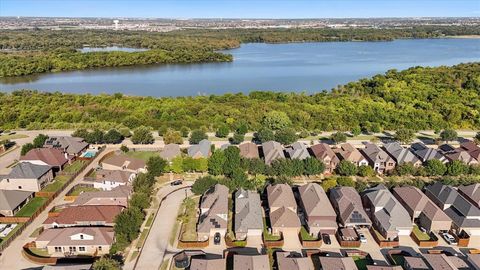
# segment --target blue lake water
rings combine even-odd
[[[234,56],[234,62],[228,63],[157,65],[111,68],[55,73],[0,79],[0,91],[11,91],[17,89],[35,89],[45,91],[55,91],[79,93],[111,93],[120,92],[131,95],[148,96],[179,96],[205,94],[220,94],[230,92],[248,92],[253,90],[304,91],[310,93],[330,89],[340,84],[385,72],[390,69],[404,69],[414,66],[430,66],[451,65],[468,62],[480,61],[480,39],[416,39],[414,40],[398,40],[390,42],[340,42],[273,44],[244,44],[240,48],[226,51]]]

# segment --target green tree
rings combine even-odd
[[[336,187],[337,185],[337,183],[336,179],[332,178],[328,179],[324,179],[321,183],[322,188],[327,192],[332,188]]]
[[[128,208],[119,214],[115,217],[115,224],[114,229],[117,240],[118,248],[122,250],[132,241],[138,237],[141,224],[143,223],[144,213],[140,209],[136,208]]]
[[[21,149],[21,156],[23,156],[31,150],[35,148],[33,144],[31,143],[27,143],[23,145]]]
[[[290,165],[292,168],[292,176],[299,176],[304,175],[305,171],[304,164],[303,160],[297,159],[293,159],[290,161],[291,165]]]
[[[133,135],[132,134],[129,128],[123,127],[124,128],[119,128],[119,130],[118,130],[123,137],[125,138],[129,138]]]
[[[228,136],[229,132],[230,131],[228,126],[224,124],[222,124],[217,130],[215,136],[219,138],[226,138]]]
[[[173,158],[171,162],[170,169],[173,172],[178,174],[183,173],[183,158],[180,156],[176,156],[178,157]]]
[[[94,270],[120,270],[121,268],[121,263],[116,260],[112,258],[106,256],[102,256],[102,257],[94,262],[92,268]]]
[[[203,131],[199,129],[195,130],[193,130],[190,135],[189,142],[191,144],[197,144],[201,141],[208,138],[207,134]]]
[[[262,121],[262,125],[267,128],[273,130],[278,130],[283,129],[290,126],[291,125],[291,121],[287,114],[285,112],[279,111],[271,111],[267,113],[263,117]]]
[[[88,137],[89,132],[85,129],[77,129],[76,131],[72,133],[73,138],[74,137],[77,137],[81,138],[86,139],[87,135]]]
[[[33,143],[34,148],[42,148],[45,142],[49,137],[48,136],[43,134],[39,134],[34,138]]]
[[[91,144],[102,144],[104,141],[104,132],[99,129],[94,129],[92,132],[88,133],[88,135],[83,139],[87,142]]]
[[[324,163],[313,157],[309,157],[305,159],[304,160],[304,170],[305,174],[310,176],[313,175],[317,175],[323,173],[325,169],[325,167]]]
[[[168,164],[167,161],[162,158],[158,156],[153,156],[149,158],[147,162],[147,169],[148,173],[154,176],[159,176],[166,172],[167,164]]]
[[[395,132],[394,139],[402,143],[403,144],[408,144],[412,142],[415,136],[415,131],[410,129],[402,128],[403,129],[399,129]]]
[[[294,129],[290,128],[283,128],[285,129],[278,130],[275,134],[275,140],[280,143],[286,145],[294,143],[298,138]]]
[[[338,185],[341,186],[351,187],[355,187],[356,185],[355,181],[351,178],[353,177],[338,177],[337,180]]]
[[[197,172],[204,172],[208,171],[208,159],[204,158],[197,158],[199,159],[194,159],[194,170]]]
[[[168,130],[169,128],[166,126],[160,126],[158,129],[158,135],[160,136],[164,136]]]
[[[236,133],[244,135],[248,132],[248,124],[246,122],[242,121],[240,121],[237,125],[236,129]]]
[[[266,128],[262,128],[257,132],[255,134],[255,140],[261,143],[263,143],[269,141],[275,140],[275,136],[274,132],[270,129]]]
[[[204,176],[206,177],[201,177],[196,180],[192,186],[192,192],[197,195],[201,195],[203,194],[209,189],[218,183],[218,181],[217,179],[210,176]]]
[[[173,130],[174,129],[168,129],[163,136],[164,143],[167,144],[172,144],[170,143],[177,144],[183,144],[183,140],[181,132]]]
[[[332,134],[330,138],[335,144],[342,143],[346,142],[347,138],[346,134],[342,132],[336,132]]]
[[[182,137],[187,138],[189,136],[190,130],[188,127],[184,126],[183,125],[180,129],[180,130]]]
[[[367,165],[362,165],[358,167],[358,175],[364,177],[372,177],[376,174],[373,168]]]
[[[440,137],[442,141],[446,141],[447,142],[457,140],[458,136],[457,132],[455,130],[451,129],[445,129],[440,133]]]
[[[361,128],[358,126],[356,126],[352,128],[351,133],[354,137],[359,136],[361,133]]]
[[[148,128],[144,126],[140,126],[134,130],[134,132],[131,138],[132,143],[135,144],[153,144],[155,140],[154,139],[152,133],[149,128]]]
[[[150,205],[150,195],[146,193],[140,192],[135,192],[132,196],[129,202],[129,206],[131,207],[135,207],[141,210],[147,209]]]
[[[397,165],[394,170],[394,174],[401,176],[409,175],[413,175],[416,173],[416,169],[413,163],[409,162],[399,165]]]
[[[454,160],[447,165],[447,170],[446,174],[452,176],[457,176],[469,173],[469,166],[461,161],[457,160]]]
[[[240,151],[238,147],[233,146],[229,146],[223,151],[225,156],[225,161],[223,169],[224,174],[228,176],[232,174],[235,169],[240,167],[241,163]]]
[[[348,176],[356,175],[357,173],[357,166],[351,162],[346,160],[341,160],[336,169],[336,171],[339,175]]]
[[[129,152],[129,148],[125,145],[121,145],[120,150],[124,153],[125,153]]]
[[[103,139],[105,143],[110,144],[118,144],[122,142],[124,138],[120,132],[119,132],[115,129],[111,129],[104,135]]]
[[[245,136],[246,135],[242,134],[235,132],[231,138],[229,140],[231,144],[236,145],[240,144],[245,140]]]
[[[446,165],[439,160],[435,159],[430,159],[432,160],[428,160],[425,165],[425,170],[428,176],[436,176],[443,175],[446,173],[447,169]]]
[[[262,159],[256,158],[252,158],[254,159],[247,159],[248,161],[248,172],[251,174],[255,175],[264,174],[266,169],[266,166]]]
[[[224,151],[215,151],[210,157],[208,160],[208,170],[210,174],[215,175],[220,175],[224,174],[224,167],[226,159],[225,156]]]

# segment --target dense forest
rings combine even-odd
[[[170,127],[178,130],[184,127],[195,128],[204,127],[212,131],[222,125],[228,125],[232,129],[241,124],[247,124],[250,130],[259,130],[261,121],[267,112],[275,111],[287,113],[292,128],[322,131],[333,130],[347,131],[357,127],[367,131],[395,130],[401,127],[417,130],[424,129],[462,128],[471,129],[480,129],[480,63],[471,63],[448,67],[438,67],[434,68],[416,67],[401,71],[391,70],[382,75],[349,83],[338,87],[330,92],[321,92],[310,95],[299,93],[253,92],[247,94],[231,94],[175,98],[131,97],[120,94],[106,95],[47,93],[26,90],[9,93],[0,93],[0,128],[6,129],[19,128],[39,129],[52,128],[76,128],[80,127],[105,129],[124,126],[132,128],[142,125],[150,126],[155,129]]]
[[[458,35],[480,35],[480,29],[467,26],[420,26],[411,28],[391,29],[333,29],[329,28],[311,29],[239,29],[217,30],[183,30],[164,33],[139,31],[79,30],[63,30],[59,31],[43,30],[0,30],[0,77],[19,76],[37,73],[84,69],[88,68],[121,66],[147,64],[184,63],[232,61],[232,56],[228,54],[215,52],[219,50],[238,47],[241,43],[256,42],[278,43],[295,42],[363,41],[389,41],[401,38],[433,38]],[[98,47],[114,45],[137,48],[145,48],[150,50],[141,52],[101,52],[83,53],[76,50],[85,46]]]

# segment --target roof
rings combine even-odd
[[[109,157],[102,161],[103,164],[107,164],[122,168],[125,167],[126,169],[135,170],[135,171],[146,167],[146,162],[140,159],[130,157],[123,154],[116,154],[110,157]]]
[[[74,155],[79,153],[88,147],[88,143],[85,142],[83,138],[67,136],[52,136],[47,139],[44,144],[45,147],[51,147],[63,149],[63,151],[69,154]]]
[[[465,196],[473,203],[476,204],[477,207],[480,207],[480,183],[475,183],[477,184],[473,184],[466,186],[462,186],[458,187],[458,190]]]
[[[96,172],[96,182],[108,181],[113,182],[124,183],[128,183],[133,173],[125,171],[119,170],[105,170],[101,169]]]
[[[472,265],[475,269],[480,270],[480,254],[468,254],[467,256],[468,260]]]
[[[466,141],[462,143],[461,143],[460,147],[464,149],[474,158],[478,161],[480,161],[480,148],[475,142],[471,141]]]
[[[250,229],[258,229],[263,230],[263,219],[261,203],[260,196],[258,193],[251,191],[246,191],[240,188],[235,194],[235,221],[234,228],[235,232],[242,232],[246,233]]]
[[[80,194],[72,204],[73,205],[118,205],[120,200],[128,200],[133,189],[129,186],[124,185],[116,187],[111,190],[103,191],[96,191],[84,192]]]
[[[278,268],[278,270],[315,270],[312,259],[308,257],[297,256],[297,254],[292,254],[288,252],[278,252],[276,253]]]
[[[447,160],[445,156],[437,150],[435,149],[426,147],[423,143],[415,143],[411,145],[412,152],[423,162],[434,159],[437,159],[445,163],[447,162]]]
[[[357,191],[352,187],[337,187],[330,190],[330,199],[336,210],[340,221],[344,225],[348,224],[365,225],[371,225],[371,221],[364,209],[362,203],[361,198]]]
[[[430,269],[422,258],[418,257],[404,256],[405,263],[406,263],[409,265],[410,269],[420,270],[421,269],[428,270]]]
[[[447,256],[444,254],[424,254],[421,256],[423,256],[428,264],[432,269],[439,270],[456,270],[463,265],[460,261],[456,260],[451,260],[453,256]],[[468,268],[469,267],[464,261],[464,266],[462,267],[466,267]]]
[[[319,259],[323,270],[354,270],[358,269],[355,263],[352,258],[353,257],[324,257],[320,256]]]
[[[269,217],[270,215],[270,221],[271,227],[278,227],[299,228],[301,225],[300,221],[296,212],[291,209],[284,206],[281,207],[271,212],[270,211]]]
[[[412,163],[416,163],[420,161],[410,150],[401,146],[400,143],[396,142],[392,142],[392,143],[385,144],[384,147],[387,153],[391,155],[396,162],[396,163],[401,165],[402,164],[410,162]]]
[[[124,209],[122,206],[110,205],[84,205],[80,206],[74,206],[68,207],[62,210],[57,217],[51,217],[47,218],[44,224],[51,224],[55,223],[61,225],[65,225],[76,224],[80,225],[85,222],[89,223],[94,222],[104,222],[108,224],[114,223],[115,217]]]
[[[307,147],[304,143],[300,142],[296,142],[286,148],[286,152],[291,159],[300,159],[302,160],[307,158],[311,156],[310,155]]]
[[[171,143],[166,145],[165,146],[160,153],[160,157],[164,159],[169,161],[178,156],[181,155],[180,145]]]
[[[67,246],[98,245],[96,246],[105,245],[111,245],[114,241],[114,232],[113,228],[109,227],[66,227],[68,228],[63,228],[47,229],[42,232],[36,240],[37,241],[47,241],[49,246]],[[80,234],[93,237],[93,239],[88,238],[81,240],[77,240],[71,237]]]
[[[401,266],[388,266],[372,265],[367,265],[367,270],[403,270],[403,267]]]
[[[20,162],[13,167],[11,171],[6,177],[6,178],[15,179],[38,179],[47,173],[51,170],[51,167],[47,165],[38,165],[28,162]]]
[[[233,260],[233,269],[236,270],[270,270],[270,265],[268,255],[243,255],[235,254]],[[224,269],[226,268],[221,268]]]
[[[309,183],[299,187],[300,198],[306,215],[309,216],[336,217],[336,213],[331,205],[325,192],[322,187],[318,184],[314,183]]]
[[[290,186],[286,184],[277,184],[275,185],[271,185],[267,186],[267,195],[268,203],[270,208],[285,206],[286,207],[296,208],[297,206],[293,192]]]
[[[27,191],[11,190],[0,190],[0,210],[4,210],[11,211],[15,209],[23,202],[34,193],[32,192]]]
[[[394,161],[393,160],[388,154],[375,144],[371,143],[367,143],[362,151],[363,153],[367,158],[369,160],[373,163],[378,163],[390,161]]]
[[[200,207],[202,210],[207,209],[199,216],[198,229],[199,232],[209,232],[213,228],[227,228],[228,210],[228,201],[229,189],[223,185],[217,184],[211,188],[203,195],[200,203]]]
[[[211,143],[209,140],[205,139],[203,139],[197,144],[192,145],[187,149],[188,156],[193,157],[200,155],[201,157],[208,158],[209,155],[211,150]]]
[[[276,160],[277,159],[285,158],[282,145],[280,143],[273,141],[269,141],[262,144],[262,148],[264,159],[266,164],[270,165],[272,161]]]
[[[332,161],[339,161],[338,157],[336,155],[329,145],[325,143],[320,143],[315,145],[314,145],[310,148],[313,154],[317,159],[322,160],[329,159]]]
[[[23,156],[20,157],[20,160],[24,160],[28,161],[39,160],[51,166],[61,167],[62,166],[68,162],[67,157],[66,159],[64,152],[63,154],[61,150],[54,148],[35,148],[37,149],[32,149]]]
[[[336,149],[336,151],[343,160],[351,161],[352,162],[357,163],[363,160],[366,160],[362,153],[352,145],[348,143],[340,144],[340,148]]]
[[[245,158],[259,158],[259,154],[258,147],[257,145],[251,142],[246,142],[248,143],[243,143],[238,146],[240,150],[240,156],[244,157]]]
[[[189,270],[210,270],[225,269],[226,267],[226,260],[225,258],[211,259],[202,258],[192,257]]]

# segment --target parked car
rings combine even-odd
[[[367,243],[367,240],[364,234],[363,233],[359,233],[359,238],[361,243]]]
[[[446,242],[451,245],[457,245],[457,241],[455,239],[451,234],[447,233],[443,233],[442,235]]]
[[[176,180],[175,179],[172,183],[171,181],[171,186],[175,186],[180,185],[184,182],[180,179]]]
[[[221,240],[221,236],[220,233],[216,232],[218,233],[215,233],[214,238],[214,245],[220,245]]]
[[[329,235],[324,233],[323,235],[322,233],[322,238],[323,242],[327,245],[330,245],[331,244],[331,240]]]

